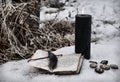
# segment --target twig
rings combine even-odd
[[[46,57],[39,58],[33,59],[29,59],[27,62],[39,60],[49,58],[48,56]],[[61,54],[57,55],[55,56],[64,56]]]

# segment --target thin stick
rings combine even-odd
[[[33,59],[29,59],[27,62],[39,60],[49,58],[48,56],[46,57],[39,58]],[[55,56],[64,56],[61,54],[57,55]]]

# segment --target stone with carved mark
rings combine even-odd
[[[111,69],[118,69],[118,65],[114,64],[110,64]]]
[[[110,66],[108,65],[100,65],[100,69],[101,68],[104,70],[110,70]]]
[[[97,66],[97,64],[95,63],[91,63],[90,66],[90,68],[96,68]]]
[[[105,71],[104,70],[100,68],[95,68],[95,72],[101,74]]]
[[[107,65],[108,64],[108,60],[103,60],[99,63]]]

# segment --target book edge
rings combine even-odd
[[[82,57],[80,58],[78,67],[76,73],[79,74],[81,70],[83,64],[84,56],[80,56]]]

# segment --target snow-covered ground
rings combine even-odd
[[[55,9],[43,7],[41,11],[41,21],[45,21],[49,19],[49,20],[53,18],[57,15],[58,18],[67,20],[74,21],[74,17],[76,13],[77,15],[77,9],[81,14],[84,9],[84,13],[90,14],[93,16],[92,33],[92,40],[96,42],[91,43],[91,58],[90,60],[95,60],[99,62],[102,60],[106,59],[109,60],[109,64],[117,64],[120,68],[120,52],[119,47],[120,43],[120,20],[119,16],[120,12],[120,1],[118,0],[77,0],[77,2],[75,3],[66,3],[65,10],[58,12],[60,13],[46,14],[45,16],[45,11],[47,11],[51,10],[55,12],[58,9]],[[49,82],[67,82],[65,81],[74,82],[99,82],[119,82],[120,80],[119,78],[120,74],[120,70],[111,70],[113,69],[104,72],[103,74],[98,74],[94,72],[94,70],[89,67],[89,60],[85,60],[84,59],[82,70],[81,68],[81,73],[78,75],[59,76],[57,75],[49,75],[41,74],[29,66],[28,67],[27,60],[22,60],[20,61],[15,61],[9,62],[0,66],[0,82]],[[65,47],[57,50],[55,53],[69,54],[74,53],[74,46],[69,46],[71,47]],[[65,19],[65,17],[67,17],[70,16],[68,19]],[[74,5],[72,6],[70,8],[70,5]]]
[[[27,60],[23,60],[19,61],[9,62],[5,64],[0,67],[0,82],[49,82],[67,82],[65,81],[74,82],[93,82],[119,82],[120,79],[119,78],[120,73],[119,70],[111,70],[113,69],[104,72],[103,74],[98,74],[94,72],[94,70],[89,67],[89,62],[88,60],[84,60],[82,70],[81,68],[81,73],[78,75],[71,75],[65,76],[51,75],[39,74],[39,72],[38,72],[32,68],[27,64]],[[91,59],[89,60],[95,60],[99,62],[104,59],[105,59],[109,60],[109,64],[118,64],[120,68],[119,61],[119,54],[120,52],[117,46],[119,44],[113,44],[112,40],[111,42],[107,43],[99,44],[92,44],[92,48]],[[61,53],[66,54],[74,53],[74,46],[70,46],[72,47],[67,47],[57,50],[56,53]]]

